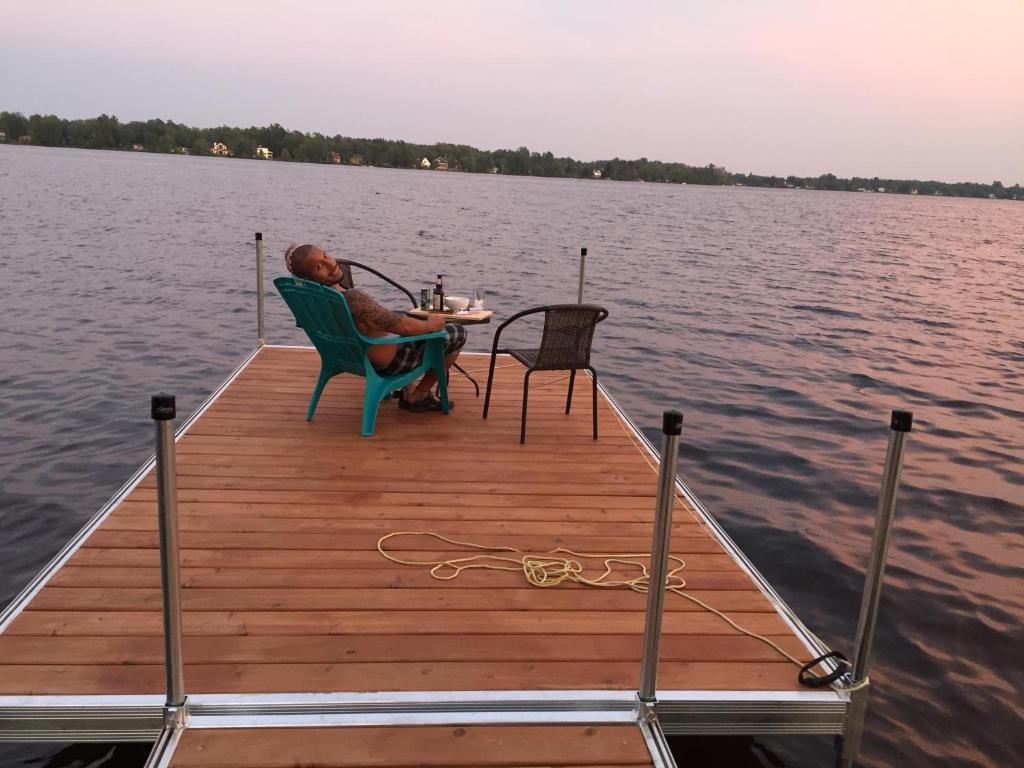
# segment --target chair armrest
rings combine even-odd
[[[345,263],[351,267],[355,267],[363,270],[375,275],[379,278],[406,294],[410,301],[413,308],[419,308],[419,302],[409,290],[399,283],[376,269],[355,261],[344,259]]]
[[[440,339],[447,339],[447,333],[444,330],[411,336],[375,337],[369,337],[363,336],[364,341],[368,344],[373,345],[382,345],[395,344],[413,341]]]
[[[495,332],[492,345],[492,356],[497,354],[500,335],[503,329],[514,321],[523,317],[541,312],[545,312],[548,308],[547,306],[539,306],[516,313],[499,325]]]

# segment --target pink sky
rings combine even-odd
[[[458,141],[486,148],[526,146],[585,159],[640,156],[698,164],[713,162],[743,172],[858,175],[1024,184],[1024,0],[840,2],[725,0],[713,3],[577,1],[386,3],[297,0],[267,12],[257,3],[232,1],[161,4],[0,0],[0,109],[81,117],[107,112],[124,120],[162,117],[198,125],[279,123],[302,130],[424,141]]]

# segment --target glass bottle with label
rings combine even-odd
[[[438,273],[433,296],[433,311],[444,311],[444,299],[443,276]]]

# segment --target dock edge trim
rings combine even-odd
[[[172,763],[174,754],[183,733],[183,729],[165,727],[160,733],[145,763],[143,768],[169,768]]]
[[[106,742],[123,741],[128,742],[151,741],[157,738],[163,726],[163,696],[84,695],[80,696],[0,696],[0,743]]]
[[[43,588],[57,571],[73,556],[86,540],[139,484],[155,466],[155,455],[152,455],[131,477],[34,577],[28,584],[0,613],[0,634],[4,633],[14,620]],[[175,434],[175,442],[181,439],[194,424],[265,347],[255,348],[178,428]]]

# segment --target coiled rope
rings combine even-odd
[[[429,566],[431,577],[442,582],[454,580],[467,570],[479,569],[521,572],[530,585],[539,588],[550,588],[568,581],[596,588],[627,588],[633,591],[647,594],[650,584],[648,565],[650,553],[584,553],[561,547],[540,553],[533,553],[506,546],[490,546],[451,538],[432,531],[397,531],[382,536],[377,543],[378,552],[389,561],[402,566]],[[685,591],[686,581],[680,573],[686,566],[685,561],[676,555],[668,555],[673,566],[666,575],[666,589],[716,615],[739,632],[767,645],[792,663],[803,668],[805,663],[792,655],[769,638],[745,628],[721,611]],[[484,554],[437,560],[413,560],[397,556],[384,545],[391,540],[410,536],[426,537],[468,550],[478,550]],[[588,576],[582,560],[603,560],[603,572],[594,576]],[[637,569],[638,575],[626,578],[616,578],[616,566]],[[851,691],[867,685],[867,679],[850,688],[836,689]]]

